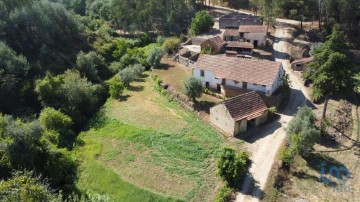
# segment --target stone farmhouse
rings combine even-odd
[[[302,71],[306,70],[306,65],[313,60],[313,57],[307,57],[309,58],[304,58],[296,60],[294,60],[291,64],[291,69],[297,71]]]
[[[215,106],[210,109],[210,121],[216,126],[222,130],[227,134],[225,135],[234,136],[238,134],[238,133],[245,132],[248,128],[255,127],[267,121],[268,110],[267,107],[259,94],[253,91],[246,93],[221,102]]]
[[[224,16],[219,19],[219,28],[222,29],[238,29],[240,25],[263,25],[263,22],[260,16],[257,16],[239,13],[235,12],[237,13],[232,13]]]
[[[241,91],[253,90],[266,95],[267,96],[271,96],[278,88],[281,84],[284,73],[284,70],[281,63],[265,60],[248,59],[235,57],[227,57],[223,55],[201,55],[193,68],[193,76],[200,79],[205,87],[216,91],[227,97],[231,97],[237,94],[241,94]]]
[[[240,26],[238,30],[233,30],[229,29],[224,31],[223,38],[226,41],[244,41],[249,42],[254,45],[255,48],[259,46],[265,46],[266,42],[267,32],[267,27],[262,25],[258,26],[250,26],[242,25],[244,26]]]

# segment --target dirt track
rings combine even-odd
[[[297,78],[293,73],[290,67],[286,38],[292,37],[289,31],[289,28],[283,27],[277,27],[275,35],[274,51],[274,55],[277,61],[282,63],[285,70],[290,76],[292,83],[290,99],[287,107],[281,115],[280,120],[252,132],[252,139],[248,140],[249,144],[246,146],[251,153],[252,164],[249,171],[249,172],[245,178],[242,189],[236,196],[236,202],[247,201],[259,201],[262,197],[264,188],[265,188],[269,174],[277,153],[286,136],[284,129],[297,111],[298,107],[303,106],[307,103],[308,94],[303,86],[302,81]]]

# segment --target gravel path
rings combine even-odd
[[[236,194],[236,202],[247,201],[258,201],[262,198],[264,189],[277,153],[286,136],[284,129],[289,121],[291,120],[298,107],[305,105],[307,102],[308,94],[303,86],[303,82],[295,76],[290,68],[290,64],[288,58],[287,42],[284,39],[292,37],[289,31],[289,28],[283,27],[277,27],[275,35],[276,39],[274,45],[274,54],[277,62],[282,62],[284,68],[289,75],[292,82],[291,93],[288,106],[284,111],[279,121],[270,124],[264,127],[261,127],[261,131],[256,129],[252,132],[254,139],[249,141],[252,144],[249,144],[247,149],[250,150],[252,163],[249,172],[245,178],[241,191]]]

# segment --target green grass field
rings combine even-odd
[[[212,201],[221,184],[220,178],[216,176],[216,155],[222,146],[234,144],[234,147],[240,147],[240,144],[229,143],[210,126],[191,112],[183,109],[175,101],[169,101],[165,96],[161,95],[155,90],[153,82],[148,76],[132,84],[132,90],[126,90],[123,101],[109,100],[105,105],[93,127],[88,132],[80,134],[80,139],[84,141],[84,146],[77,148],[77,158],[80,163],[80,168],[78,184],[78,188],[88,193],[105,195],[112,201]]]

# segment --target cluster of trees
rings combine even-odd
[[[0,140],[1,144],[0,153],[0,162],[1,178],[4,179],[11,177],[13,170],[35,170],[49,180],[49,184],[54,188],[61,188],[67,194],[73,191],[74,187],[74,182],[76,175],[76,165],[67,150],[61,148],[61,143],[54,140],[54,133],[63,132],[61,127],[71,124],[71,120],[64,116],[64,123],[51,123],[53,114],[49,114],[48,112],[44,112],[42,121],[35,120],[26,122],[19,119],[15,119],[8,115],[0,115]]]
[[[151,0],[145,2],[140,0],[126,1],[128,0],[113,0],[112,3],[114,24],[119,28],[123,30],[132,32],[137,31],[143,31],[145,32],[154,31],[162,33],[166,35],[173,33],[179,34],[183,32],[186,32],[190,24],[192,18],[195,14],[197,5],[195,0],[169,0],[165,1]]]
[[[288,140],[289,142],[286,148],[281,152],[281,158],[285,164],[290,165],[296,155],[302,155],[304,156],[312,152],[314,145],[320,136],[320,130],[318,130],[315,124],[315,116],[311,108],[307,106],[299,108],[295,116],[289,123],[286,129],[286,133],[288,136]]]
[[[323,118],[325,118],[327,105],[328,100],[330,96],[341,95],[345,95],[349,93],[349,92],[353,92],[355,83],[353,79],[354,73],[354,65],[348,57],[349,48],[344,37],[344,34],[336,29],[336,26],[333,31],[328,40],[324,43],[316,47],[314,51],[314,59],[308,66],[307,70],[302,77],[309,79],[313,82],[312,91],[312,96],[315,101],[325,98],[325,104],[323,114]]]

